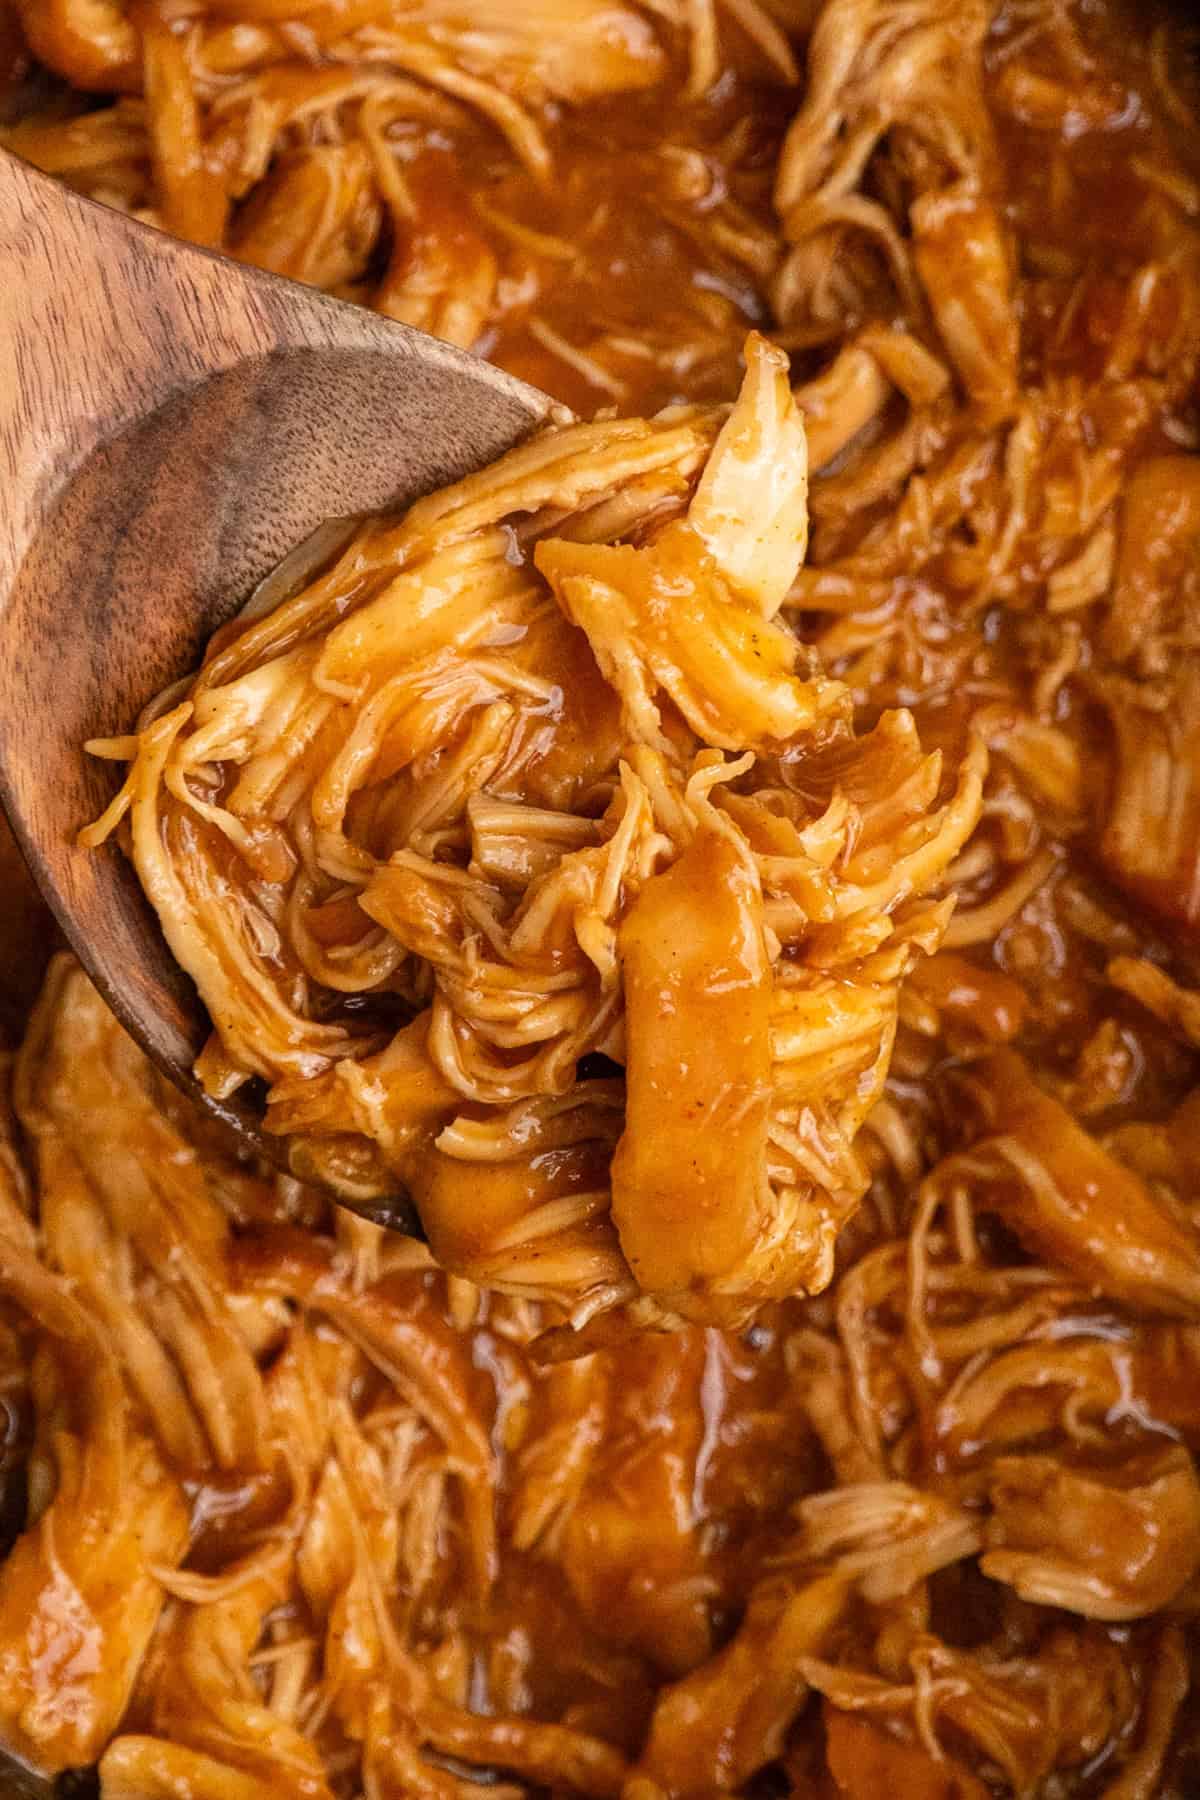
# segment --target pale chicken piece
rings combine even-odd
[[[773,1218],[766,1155],[771,1096],[771,970],[764,937],[761,890],[752,863],[733,837],[709,825],[700,831],[673,867],[648,882],[622,925],[619,942],[626,1003],[626,1121],[612,1164],[612,1211],[624,1252],[639,1285],[681,1314],[706,1317],[730,1307],[734,1314],[791,1287],[791,1246]]]
[[[653,85],[665,71],[665,52],[652,23],[642,10],[615,0],[526,0],[516,9],[505,0],[404,0],[389,8],[392,31],[402,40],[419,33],[440,49],[449,51],[457,65],[480,83],[487,81],[534,103],[550,99],[573,102]],[[380,43],[387,45],[390,33],[387,25],[377,28]],[[404,67],[403,49],[396,58]]]
[[[804,670],[796,638],[771,622],[803,559],[807,538],[807,458],[803,422],[787,383],[786,358],[753,334],[747,344],[747,372],[737,403],[716,440],[685,520],[668,524],[645,549],[627,545],[576,544],[548,537],[538,544],[534,558],[567,616],[585,632],[600,669],[621,698],[623,727],[630,739],[667,748],[657,695],[665,692],[703,742],[735,751],[785,741],[845,713],[845,690],[815,669]]]
[[[1071,1468],[1058,1457],[1035,1455],[1001,1458],[989,1472],[989,1497],[994,1511],[984,1530],[986,1549],[980,1565],[989,1578],[1010,1584],[1025,1601],[1063,1608],[1094,1619],[1118,1621],[1143,1617],[1169,1605],[1200,1568],[1200,1487],[1190,1455],[1180,1446],[1149,1453],[1109,1468]]]
[[[806,554],[808,527],[807,486],[808,462],[804,420],[790,392],[788,356],[754,333],[746,345],[746,377],[730,417],[721,429],[689,508],[687,517],[736,594],[753,603],[765,619],[775,616]]]

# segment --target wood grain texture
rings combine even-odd
[[[198,663],[202,646],[281,557],[325,519],[407,502],[492,460],[548,416],[550,400],[499,371],[428,336],[186,245],[75,195],[11,157],[0,153],[0,795],[33,873],[75,950],[115,1012],[169,1076],[197,1095],[190,1065],[208,1027],[193,987],[172,960],[126,858],[113,846],[98,853],[77,849],[74,833],[107,805],[119,776],[80,752],[85,738],[127,731],[147,700]],[[206,1106],[262,1147],[252,1108]],[[413,1222],[399,1196],[396,1225]]]

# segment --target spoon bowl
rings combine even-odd
[[[118,1018],[164,1072],[257,1153],[281,1158],[251,1100],[219,1104],[201,1091],[191,1067],[210,1027],[193,985],[174,962],[129,862],[115,846],[91,852],[76,846],[76,832],[109,804],[119,777],[83,752],[85,739],[126,733],[149,700],[198,665],[204,645],[284,556],[326,520],[403,505],[490,462],[550,417],[551,399],[459,349],[306,288],[190,246],[82,197],[0,152],[0,771],[0,796],[33,874],[72,947]],[[397,1230],[419,1230],[412,1204],[402,1194],[369,1210]]]

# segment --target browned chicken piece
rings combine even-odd
[[[825,1732],[826,1758],[837,1792],[845,1800],[878,1800],[886,1794],[907,1800],[989,1800],[990,1790],[969,1770],[943,1756],[936,1761],[923,1746],[873,1723],[869,1718],[845,1712],[825,1702],[822,1710]]]
[[[731,750],[758,749],[792,740],[844,707],[841,685],[822,679],[796,680],[797,646],[790,634],[746,605],[731,604],[697,533],[687,525],[670,526],[657,541],[653,557],[629,546],[577,545],[553,539],[538,548],[537,562],[570,618],[585,631],[602,672],[621,697],[626,737],[670,751],[660,718],[656,691],[663,690],[704,743]]]
[[[970,1153],[970,1162],[992,1183],[980,1200],[998,1213],[1032,1252],[1071,1273],[1096,1291],[1122,1299],[1135,1309],[1164,1312],[1187,1318],[1200,1318],[1200,1243],[1137,1175],[1117,1161],[1032,1079],[1023,1060],[1012,1051],[998,1051],[977,1066],[971,1078],[990,1131]]]
[[[158,1447],[139,1427],[112,1348],[103,1330],[17,1236],[7,1232],[0,1243],[0,1286],[6,1299],[27,1313],[43,1337],[35,1368],[33,1399],[37,1422],[28,1526],[0,1568],[0,1739],[19,1756],[49,1773],[94,1763],[120,1724],[165,1600],[157,1569],[175,1567],[188,1545],[188,1513],[180,1483],[165,1465]]]
[[[1142,1617],[1170,1604],[1200,1568],[1200,1486],[1188,1451],[1176,1446],[1109,1467],[1071,1469],[1057,1458],[1036,1455],[1002,1458],[989,1470],[989,1496],[994,1511],[985,1528],[986,1551],[980,1565],[991,1578],[1011,1584],[1024,1600],[1067,1609],[1095,1619],[1120,1620]]]
[[[137,1727],[115,1738],[101,1761],[103,1794],[164,1800],[262,1800],[281,1793],[291,1800],[328,1800],[331,1791],[320,1752],[291,1716],[303,1687],[308,1654],[304,1638],[270,1664],[274,1691],[268,1696],[247,1675],[272,1614],[286,1613],[296,1586],[296,1519],[282,1505],[290,1484],[292,1508],[310,1493],[331,1451],[331,1398],[347,1369],[346,1352],[300,1327],[289,1336],[266,1377],[267,1401],[274,1429],[287,1446],[287,1470],[273,1521],[253,1534],[251,1547],[227,1564],[215,1580],[183,1574],[175,1578],[176,1598],[165,1614],[143,1670],[130,1720]]]
[[[1115,750],[1111,800],[1100,846],[1104,861],[1118,884],[1193,939],[1200,924],[1200,655],[1184,652],[1175,659],[1171,674],[1138,684],[1115,676],[1097,678],[1095,686],[1112,720]]]
[[[201,1471],[210,1465],[255,1472],[274,1462],[261,1376],[227,1292],[230,1219],[183,1129],[165,1116],[143,1058],[75,963],[63,956],[54,963],[18,1064],[16,1098],[21,1120],[36,1149],[41,1186],[41,1223],[46,1261],[60,1272],[118,1351],[130,1389],[178,1468]]]
[[[1200,991],[1181,985],[1149,960],[1123,956],[1115,958],[1107,967],[1107,978],[1116,987],[1128,994],[1178,1034],[1186,1044],[1200,1051]]]
[[[941,1030],[960,1031],[996,1043],[1008,1042],[1020,1032],[1028,1007],[1026,995],[1017,982],[984,962],[974,962],[952,951],[944,950],[916,965],[910,979],[909,995],[915,1005],[908,1022],[924,1033],[931,1021],[921,1008],[926,1005],[933,1009]]]
[[[397,234],[388,270],[375,295],[375,307],[384,314],[468,349],[477,343],[498,309],[497,287],[501,277],[500,263],[475,218],[466,193],[458,199],[459,216],[452,226],[454,200],[438,194],[432,205],[422,206],[414,194],[405,228]]]
[[[629,1288],[626,1262],[610,1212],[609,1170],[615,1121],[612,1105],[593,1110],[583,1095],[563,1133],[556,1132],[553,1120],[542,1130],[531,1116],[525,1143],[505,1160],[479,1163],[454,1156],[435,1145],[408,1162],[409,1180],[427,1215],[429,1240],[441,1265],[478,1281],[543,1295],[571,1307],[581,1293],[623,1295]],[[453,1130],[465,1136],[470,1123],[460,1120]]]
[[[848,1605],[848,1580],[835,1573],[796,1588],[783,1579],[767,1582],[753,1597],[741,1627],[728,1646],[696,1672],[662,1694],[657,1703],[645,1752],[625,1786],[623,1800],[705,1800],[706,1796],[734,1792],[780,1752],[786,1731],[808,1692],[801,1659],[820,1652]]]
[[[100,1776],[104,1800],[268,1800],[272,1794],[294,1796],[309,1800],[325,1800],[331,1790],[316,1775],[295,1780],[295,1771],[288,1770],[282,1780],[277,1765],[262,1773],[242,1768],[225,1760],[164,1739],[129,1734],[116,1739],[101,1761]]]
[[[613,1217],[629,1264],[642,1289],[660,1294],[669,1309],[687,1316],[699,1293],[710,1316],[724,1279],[735,1271],[740,1295],[750,1291],[765,1299],[790,1291],[792,1258],[769,1227],[771,1208],[766,1162],[771,1092],[771,971],[764,939],[762,897],[756,869],[736,838],[711,826],[699,832],[677,863],[647,884],[621,927],[619,941],[626,996],[626,1126],[612,1163]]]
[[[472,1382],[465,1343],[445,1322],[427,1285],[398,1272],[365,1286],[346,1263],[332,1254],[329,1245],[299,1231],[281,1230],[244,1246],[234,1268],[237,1286],[286,1296],[333,1320],[400,1387],[411,1407],[445,1443],[446,1454],[463,1484],[464,1505],[470,1533],[470,1562],[481,1592],[495,1573],[495,1529],[490,1490],[495,1461],[486,1433],[469,1401]]]
[[[1101,854],[1118,884],[1191,935],[1200,927],[1200,560],[1200,456],[1174,455],[1150,459],[1137,469],[1122,497],[1118,562],[1102,644],[1122,673],[1097,673],[1093,685],[1111,720],[1115,748],[1111,790],[1105,807]]]
[[[279,161],[240,212],[230,246],[240,259],[321,288],[336,288],[349,282],[361,269],[380,231],[380,208],[369,151],[362,144],[300,150]]]
[[[668,1677],[680,1677],[701,1664],[713,1652],[714,1583],[695,1534],[705,1475],[703,1432],[698,1414],[681,1402],[685,1394],[697,1392],[714,1363],[712,1343],[701,1330],[678,1333],[644,1333],[627,1341],[618,1360],[602,1355],[585,1364],[591,1389],[600,1383],[604,1396],[604,1429],[590,1448],[576,1496],[560,1526],[561,1568],[585,1617],[617,1646],[643,1654]],[[575,1417],[563,1408],[559,1437],[569,1438]]]
[[[1197,569],[1197,541],[1200,537],[1200,456],[1180,454],[1150,458],[1139,466],[1122,492],[1117,567],[1101,643],[1114,662],[1131,665],[1146,675],[1167,674],[1174,649],[1197,648],[1195,640],[1200,628],[1200,574]]]
[[[996,207],[969,186],[922,197],[912,209],[915,262],[941,337],[968,395],[979,406],[1001,414],[1014,404],[1017,391],[1018,329],[1012,305],[1012,251]]]
[[[138,85],[139,46],[136,30],[120,0],[18,0],[18,9],[29,44],[39,58],[80,88],[104,91],[132,89]]]
[[[984,1437],[1000,1450],[1035,1443],[1044,1432],[1061,1430],[1065,1416],[1089,1421],[1102,1431],[1106,1422],[1129,1411],[1193,1439],[1200,1433],[1200,1331],[1195,1326],[1143,1325],[1131,1339],[1088,1337],[1056,1344],[1035,1341],[1004,1349],[962,1382],[951,1404],[942,1404],[934,1420],[939,1438],[950,1456],[967,1458]]]
[[[185,1605],[173,1616],[156,1648],[157,1678],[154,1683],[149,1731],[117,1737],[100,1765],[104,1793],[124,1797],[143,1795],[162,1800],[266,1800],[273,1794],[290,1800],[328,1800],[331,1792],[315,1745],[289,1723],[277,1717],[242,1678],[246,1661],[260,1639],[264,1616],[290,1592],[295,1547],[284,1540],[268,1556],[256,1555],[243,1570],[233,1570],[229,1595],[197,1608]]]
[[[1010,284],[996,216],[987,201],[998,170],[982,85],[981,51],[991,12],[985,1],[921,0],[898,15],[886,0],[834,0],[822,8],[810,42],[807,92],[783,142],[774,194],[786,240],[793,246],[774,278],[774,301],[786,325],[809,329],[817,341],[842,335],[829,329],[837,312],[854,324],[901,315],[916,326],[928,301],[972,398],[1012,392],[1016,328],[1006,303]],[[905,178],[881,200],[851,190],[876,149],[886,142]],[[952,258],[955,240],[967,261]],[[980,227],[978,242],[964,227]]]
[[[1122,1647],[1094,1623],[1075,1630],[1051,1626],[1039,1636],[1015,1637],[1020,1650],[1002,1638],[968,1653],[948,1645],[929,1632],[896,1619],[882,1674],[806,1656],[802,1665],[811,1685],[823,1694],[827,1707],[874,1719],[877,1730],[900,1715],[923,1743],[952,1758],[950,1769],[988,1770],[994,1783],[1015,1793],[1040,1793],[1050,1780],[1071,1780],[1112,1736],[1130,1727],[1139,1710],[1122,1659]],[[977,1800],[977,1791],[967,1784],[964,1800]]]

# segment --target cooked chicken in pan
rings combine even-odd
[[[197,1073],[214,1094],[261,1082],[290,1177],[239,1161],[150,1069],[65,957],[6,1058],[0,1181],[1,1744],[46,1771],[96,1766],[105,1800],[467,1800],[467,1795],[858,1800],[1189,1800],[1200,1788],[1200,1215],[1200,83],[1185,12],[1107,0],[603,0],[0,0],[0,76],[19,97],[0,140],[81,189],[172,230],[436,331],[550,390],[573,413],[484,473],[342,539],[315,569],[220,633],[195,677],[109,743],[114,805],[86,834],[94,855],[129,854],[214,1022]],[[403,1187],[417,1199],[430,1244],[397,1239],[331,1205]]]

